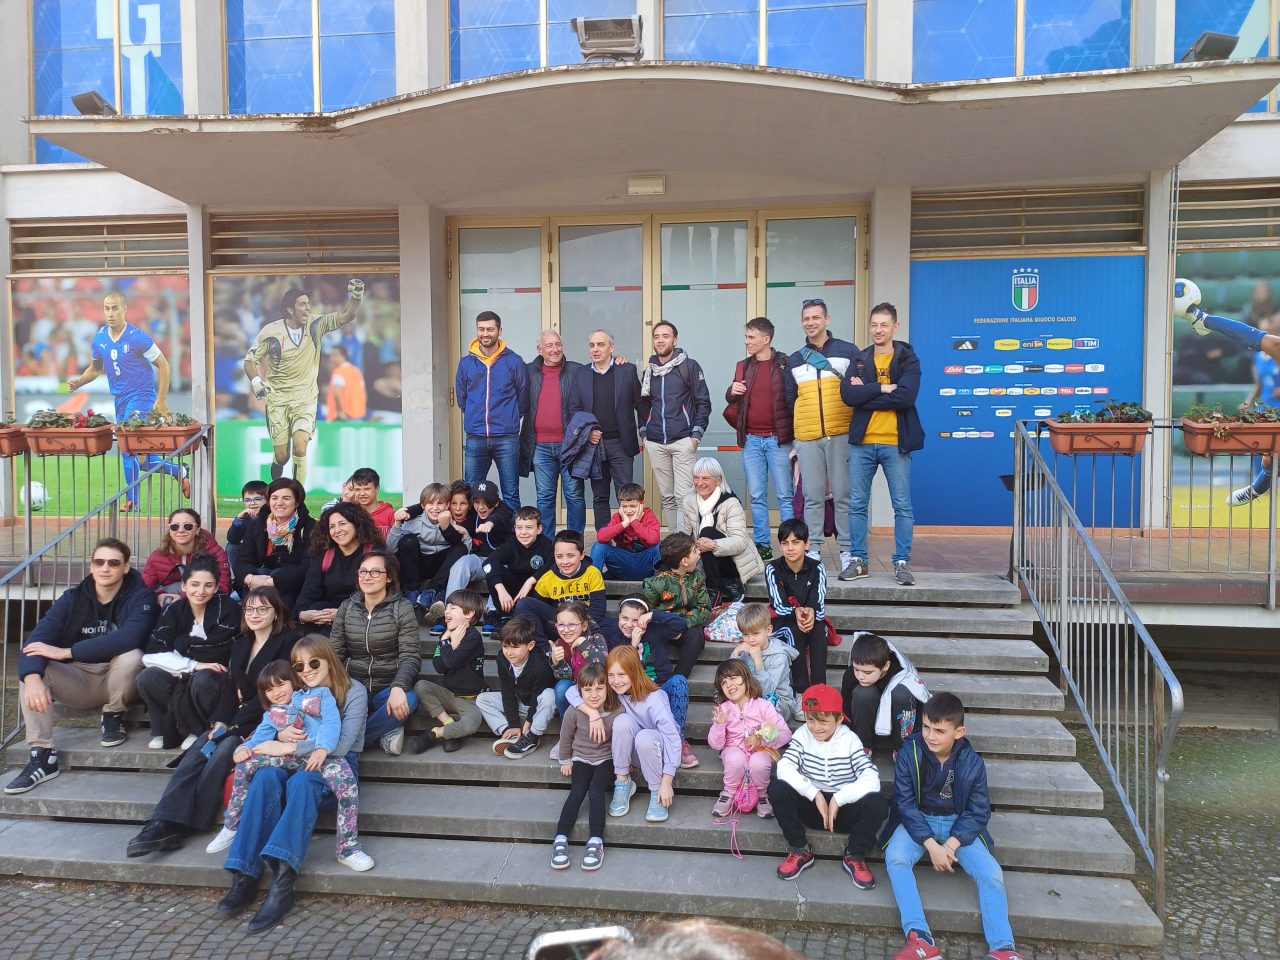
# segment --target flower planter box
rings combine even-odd
[[[1213,423],[1186,420],[1181,421],[1185,445],[1190,453],[1205,456],[1216,454],[1263,454],[1280,452],[1280,423],[1229,423],[1225,436],[1216,436]]]
[[[1141,451],[1152,428],[1150,423],[1062,423],[1055,421],[1043,421],[1049,433],[1050,444],[1055,453],[1066,455],[1101,453],[1132,455]]]
[[[24,428],[20,425],[13,425],[0,428],[0,457],[12,457],[20,455],[28,451],[28,443],[24,433]]]
[[[23,431],[31,452],[38,455],[81,455],[92,456],[104,454],[112,448],[114,439],[112,426],[108,424],[100,427],[84,428],[38,428],[24,427]]]
[[[193,424],[186,426],[145,427],[118,430],[116,439],[121,452],[132,454],[172,454],[181,448],[202,429],[200,424]]]

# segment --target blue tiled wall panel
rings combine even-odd
[[[227,44],[228,76],[228,109],[234,114],[313,112],[314,108],[312,68],[312,40],[308,38],[257,39]]]
[[[866,2],[819,2],[799,0],[769,0],[767,23],[767,42],[766,61],[767,65],[852,77],[865,77],[866,23]]]
[[[690,60],[753,64],[759,61],[759,8],[757,0],[667,0],[664,9],[664,58],[668,60]]]
[[[357,105],[395,95],[395,33],[383,33],[330,37],[322,37],[320,42],[322,103],[324,110],[333,110]]]
[[[1130,0],[1027,0],[1025,23],[1024,75],[1126,68],[1130,62]]]
[[[576,17],[622,17],[633,16],[637,13],[635,0],[548,0],[548,40],[547,65],[552,66],[581,63],[582,57],[576,34],[568,21]],[[653,50],[652,24],[644,24],[642,41],[647,52]]]
[[[1015,73],[1015,47],[1016,13],[1014,0],[914,0],[913,81],[927,82],[1011,76]]]

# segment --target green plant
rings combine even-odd
[[[1234,413],[1228,413],[1224,411],[1221,404],[1210,405],[1199,401],[1187,411],[1183,419],[1194,422],[1208,424],[1212,426],[1215,437],[1222,439],[1230,435],[1233,424],[1280,423],[1280,409],[1266,404],[1257,404]]]
[[[3,424],[4,427],[11,427],[17,425],[16,417],[14,413],[9,413],[6,417]]]
[[[52,409],[37,410],[26,426],[37,429],[83,429],[110,426],[111,421],[89,408],[82,412],[75,414],[62,413]]]
[[[1102,405],[1102,409],[1098,411],[1064,411],[1057,416],[1057,423],[1135,423],[1152,422],[1153,414],[1136,402],[1098,400],[1094,402]]]
[[[154,409],[145,413],[136,410],[118,424],[119,428],[128,431],[141,429],[171,426],[184,427],[198,424],[196,420],[186,414],[178,413],[171,413],[165,414]]]

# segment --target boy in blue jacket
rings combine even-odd
[[[103,538],[93,547],[89,577],[64,592],[37,624],[22,647],[19,663],[22,710],[31,757],[22,771],[3,789],[6,794],[22,794],[59,774],[58,757],[53,745],[53,699],[75,708],[102,708],[100,743],[109,748],[125,742],[124,714],[128,702],[137,698],[136,678],[142,667],[142,649],[154,625],[158,608],[155,595],[129,565],[131,551],[127,544],[115,538]]]
[[[894,799],[883,836],[889,836],[885,849],[886,866],[907,941],[894,960],[932,960],[941,956],[927,924],[912,867],[927,853],[936,871],[951,873],[958,863],[977,883],[981,918],[991,960],[1020,960],[1011,930],[1002,871],[991,852],[995,844],[987,830],[990,810],[985,763],[965,738],[963,703],[952,693],[937,693],[923,707],[923,726],[904,742],[895,762]]]

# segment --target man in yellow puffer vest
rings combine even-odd
[[[810,555],[820,559],[824,535],[825,499],[829,488],[834,500],[836,526],[840,549],[840,570],[848,563],[850,546],[848,520],[849,487],[847,435],[852,409],[840,399],[840,384],[858,350],[856,345],[829,335],[830,319],[825,302],[819,298],[803,302],[801,323],[807,339],[805,345],[790,356],[790,372],[797,386],[794,414],[795,447],[804,491],[804,519],[810,530]]]

